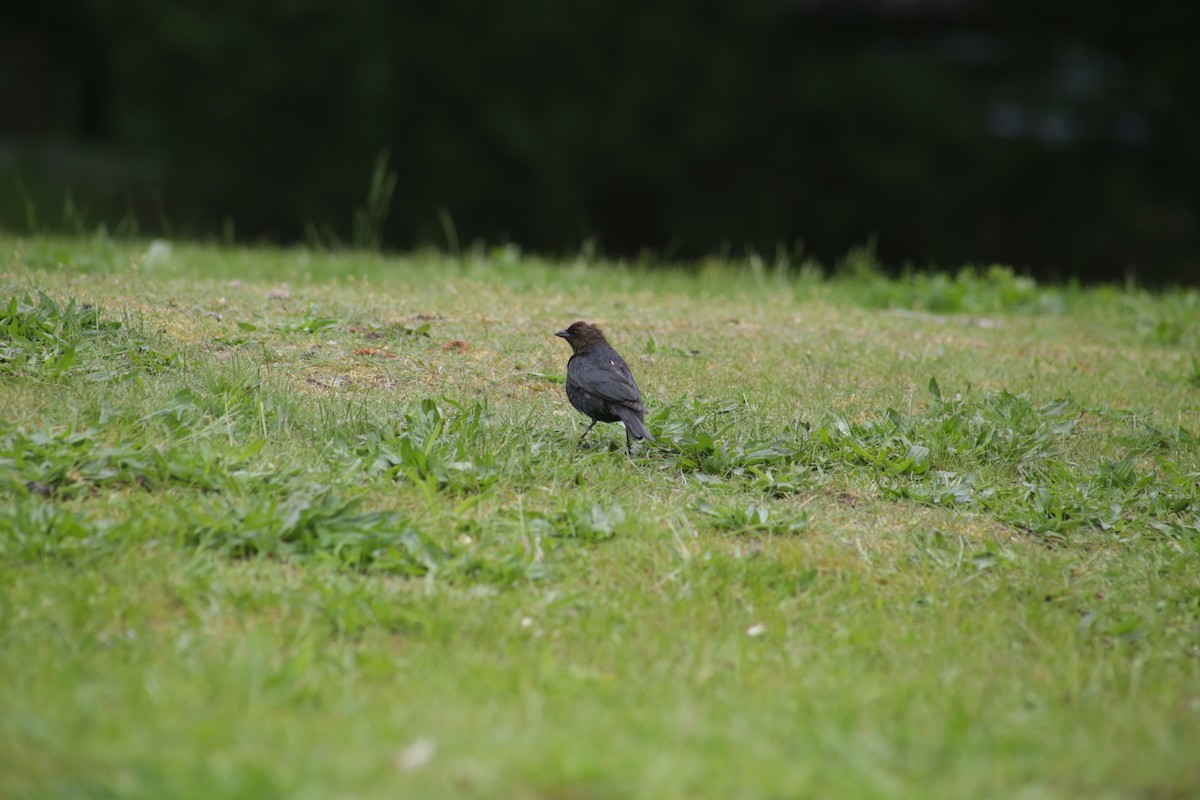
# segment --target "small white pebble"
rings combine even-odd
[[[747,629],[747,634],[752,637],[756,637],[760,636],[766,632],[766,626],[762,623],[756,623]]]
[[[433,758],[436,752],[436,743],[430,737],[420,737],[404,748],[396,755],[396,766],[405,771],[412,771],[427,765]]]
[[[159,239],[155,239],[150,244],[142,260],[142,264],[143,268],[150,269],[160,266],[169,261],[172,248],[169,242]]]
[[[530,628],[533,624],[533,619],[527,616],[521,618],[520,623],[521,628]]]

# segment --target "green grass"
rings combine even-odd
[[[297,250],[233,250],[94,239],[0,241],[0,797],[1016,798],[1179,798],[1200,795],[1200,294],[1039,285],[1001,268],[889,280],[860,252],[831,278],[808,266],[708,262],[687,270],[589,262],[546,263],[509,250],[400,258]],[[551,334],[579,317],[600,323],[639,377],[656,441],[627,457],[620,428],[600,425],[578,450],[583,423],[561,391],[568,349]]]

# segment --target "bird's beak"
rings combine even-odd
[[[553,335],[566,339],[569,339],[570,335],[566,329],[557,332]]]

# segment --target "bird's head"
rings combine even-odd
[[[607,344],[607,340],[601,330],[594,325],[583,321],[578,321],[573,323],[564,330],[557,331],[555,335],[564,339],[571,345],[573,352],[577,353],[592,345]]]

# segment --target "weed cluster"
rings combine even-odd
[[[661,409],[650,421],[664,456],[683,472],[689,472],[708,486],[736,484],[774,498],[812,490],[816,482],[829,475],[865,475],[885,497],[934,506],[952,506],[989,513],[1008,526],[1037,535],[1061,536],[1080,528],[1119,532],[1144,532],[1151,529],[1170,534],[1193,534],[1200,519],[1200,473],[1184,471],[1169,455],[1174,447],[1186,451],[1198,444],[1195,435],[1182,428],[1160,440],[1158,451],[1132,450],[1122,458],[1085,467],[1068,459],[1070,438],[1083,413],[1068,399],[1038,405],[1005,391],[977,397],[960,395],[944,400],[935,379],[929,382],[932,401],[923,413],[905,416],[889,408],[877,418],[855,423],[838,417],[791,426],[769,440],[739,439],[726,433],[737,427],[733,419],[706,432],[714,414],[733,414],[739,403],[688,403]],[[768,525],[769,508],[753,501],[741,508],[717,509],[706,503],[701,512],[716,519],[718,528],[751,531],[795,530],[804,526],[791,518]]]
[[[92,381],[105,381],[165,370],[174,364],[176,356],[157,347],[153,340],[129,319],[102,319],[100,309],[93,305],[70,300],[66,305],[61,305],[41,291],[36,302],[28,296],[11,295],[0,310],[0,375],[49,381],[77,375]]]

